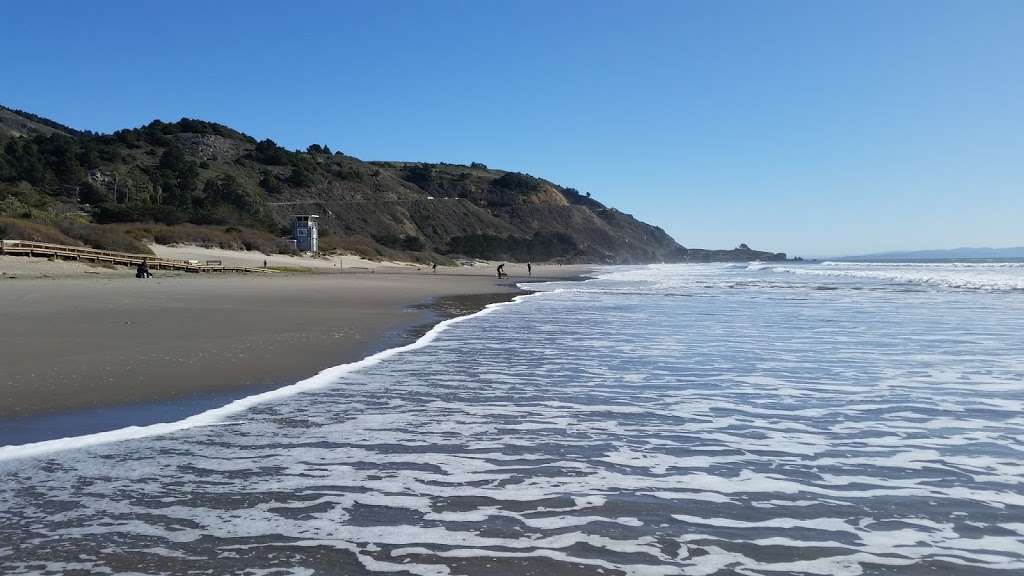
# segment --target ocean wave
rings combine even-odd
[[[924,285],[956,289],[991,291],[1013,291],[1024,290],[1024,269],[1012,267],[1023,271],[1011,273],[995,273],[986,268],[975,267],[971,268],[933,266],[853,267],[845,269],[809,265],[797,267],[777,266],[764,266],[750,269],[756,271],[768,271],[778,273],[839,278],[851,278],[873,280],[891,283]]]
[[[842,261],[824,261],[816,264],[822,266],[851,267],[856,268],[860,267],[871,268],[877,267],[906,268],[961,269],[992,269],[1015,268],[1024,268],[1024,262],[864,262]]]
[[[883,574],[897,572],[1006,574],[1024,571],[1024,359],[1024,307],[1018,298],[937,290],[922,293],[778,290],[756,279],[773,274],[716,265],[604,271],[598,279],[567,288],[556,284],[522,301],[448,325],[427,342],[309,390],[255,403],[218,424],[0,461],[0,571],[13,574],[52,571],[112,572],[389,573],[426,575],[543,573],[694,574]],[[658,283],[711,293],[711,298],[654,298]],[[740,291],[721,287],[741,280],[753,283]]]
[[[831,289],[874,289],[911,286],[926,289],[939,289],[993,292],[1024,292],[1024,267],[1016,265],[965,265],[947,264],[903,265],[893,266],[885,264],[851,265],[844,263],[820,264],[787,264],[764,262],[751,263],[656,265],[644,269],[608,270],[599,275],[597,283],[588,285],[587,290],[600,290],[605,292],[690,295],[700,291],[707,293],[721,288],[790,289],[826,290]]]

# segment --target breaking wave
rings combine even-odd
[[[428,339],[352,369],[321,374],[308,385],[209,417],[199,425],[57,451],[29,450],[0,463],[0,572],[14,574],[81,572],[225,573],[566,574],[696,575],[767,574],[1011,574],[1024,567],[1024,294],[936,288],[921,292],[853,289],[874,286],[873,278],[843,277],[847,290],[818,290],[802,276],[744,266],[704,265],[613,269],[592,282],[544,284],[540,294],[444,325]]]
[[[789,265],[751,264],[745,270],[821,277],[863,279],[895,284],[908,284],[942,288],[989,291],[1013,291],[1024,290],[1024,264],[1018,263],[862,263],[824,262],[819,264]]]

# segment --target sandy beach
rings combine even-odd
[[[24,276],[26,267],[46,268],[41,260],[6,258],[0,266],[7,273],[0,283],[0,417],[14,417],[73,409],[159,400],[197,393],[285,385],[329,367],[359,359],[374,351],[408,340],[444,315],[466,313],[521,292],[514,283],[531,280],[511,265],[512,278],[498,281],[490,267],[439,268],[434,275],[421,266],[387,267],[365,272],[308,274],[220,275],[158,274],[151,280],[138,280],[121,270],[90,275],[82,264],[50,263],[66,273],[61,278]],[[587,270],[583,266],[534,266],[534,280],[575,277]]]

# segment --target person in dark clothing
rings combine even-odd
[[[497,266],[497,275],[499,279],[500,279],[507,276],[507,274],[505,274],[504,269],[505,264],[503,263]]]
[[[151,278],[152,276],[148,267],[148,263],[144,260],[137,265],[136,278]]]
[[[435,261],[433,264],[432,262],[432,272],[436,274],[437,269],[437,265]]]
[[[528,274],[530,276],[532,276],[532,263],[528,262],[527,264]]]

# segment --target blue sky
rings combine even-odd
[[[807,255],[825,255],[895,249],[1024,245],[1024,1],[857,1],[559,2],[416,1],[334,2],[55,2],[7,2],[0,23],[0,103],[44,115],[79,128],[106,131],[185,116],[217,121],[295,149],[317,141],[364,159],[472,162],[534,174],[593,194],[598,199],[661,226],[687,247],[730,247],[744,241],[754,247]]]

